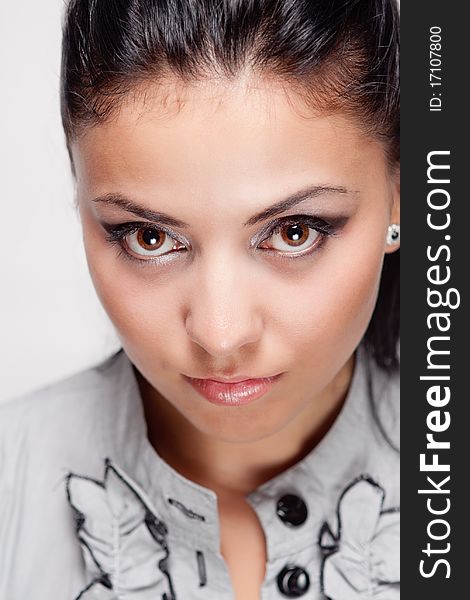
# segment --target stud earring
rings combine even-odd
[[[394,223],[388,226],[386,241],[388,245],[392,245],[396,243],[400,240],[400,225]]]

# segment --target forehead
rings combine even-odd
[[[86,196],[115,191],[152,195],[157,192],[177,194],[199,190],[207,199],[236,188],[238,196],[269,195],[297,180],[329,184],[334,174],[337,185],[344,179],[354,185],[359,177],[365,174],[372,161],[383,162],[383,150],[377,142],[373,142],[352,119],[342,114],[326,115],[316,114],[309,110],[301,98],[278,83],[240,79],[229,83],[211,81],[189,86],[168,83],[164,86],[148,86],[143,93],[130,95],[116,115],[107,122],[88,129],[71,145],[80,193]]]

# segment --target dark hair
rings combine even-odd
[[[70,157],[70,143],[81,130],[112,118],[129,92],[144,89],[146,83],[163,81],[176,76],[185,84],[211,76],[236,77],[242,68],[248,67],[261,76],[273,76],[297,90],[312,108],[325,112],[343,111],[355,119],[372,135],[381,140],[391,169],[397,166],[399,159],[399,14],[396,0],[69,0],[63,25],[61,80],[61,116]],[[378,300],[364,340],[366,346],[378,365],[390,372],[398,370],[399,310],[399,251],[385,255]]]

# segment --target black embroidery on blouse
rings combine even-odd
[[[78,538],[83,547],[85,547],[98,570],[100,574],[84,589],[80,593],[75,600],[79,600],[85,592],[95,585],[98,584],[102,585],[108,589],[112,589],[112,585],[108,574],[103,569],[95,557],[91,549],[85,539],[80,534],[85,522],[85,516],[73,505],[70,492],[70,480],[72,476],[90,481],[104,489],[104,483],[87,476],[73,474],[75,473],[69,472],[66,478],[66,493],[68,502],[71,507],[75,525],[75,531]]]
[[[170,589],[170,594],[164,593],[161,600],[177,600],[175,595],[173,586],[170,575],[168,569],[168,561],[169,551],[167,547],[165,547],[166,552],[166,556],[160,560],[158,564],[161,571],[166,575]]]
[[[400,508],[398,507],[391,507],[391,508],[383,510],[382,510],[380,514],[382,515],[383,514],[395,513],[400,512]]]
[[[205,521],[205,517],[189,509],[185,506],[179,501],[172,498],[168,498],[167,501],[172,505],[181,510],[188,518],[195,519],[202,521]]]
[[[196,553],[199,577],[200,580],[199,587],[204,587],[207,583],[207,576],[206,569],[205,560],[203,552],[198,550]]]
[[[145,508],[145,523],[152,537],[162,548],[165,552],[165,556],[158,562],[158,568],[166,577],[169,589],[169,594],[164,593],[161,600],[176,600],[173,583],[168,568],[168,559],[170,552],[166,538],[168,531],[166,524],[157,517],[150,509],[134,488],[114,469],[110,458],[105,458],[105,480],[108,469],[113,469],[114,473],[138,499]],[[113,589],[112,583],[109,574],[105,572],[94,555],[92,550],[81,535],[81,531],[85,523],[86,516],[73,505],[70,489],[70,479],[74,477],[89,481],[105,489],[105,482],[97,480],[91,477],[70,472],[66,475],[66,494],[68,502],[72,510],[75,526],[75,530],[78,538],[82,546],[86,548],[99,572],[99,575],[84,588],[74,600],[78,600],[89,590],[95,585],[101,585],[108,589]]]
[[[176,598],[172,582],[168,569],[168,558],[170,553],[168,545],[166,541],[166,537],[168,530],[165,524],[161,521],[146,507],[147,512],[146,513],[145,522],[152,536],[160,545],[164,550],[166,554],[159,562],[158,565],[161,572],[166,576],[170,592],[169,597],[165,592],[162,597],[162,600],[176,600]]]
[[[361,481],[366,481],[373,486],[381,491],[382,495],[382,506],[385,496],[385,489],[368,474],[361,474],[350,482],[342,491],[338,500],[336,509],[337,533],[333,533],[327,521],[324,521],[320,529],[317,542],[323,555],[320,570],[320,589],[323,596],[328,600],[333,600],[325,594],[324,581],[324,565],[329,556],[330,556],[339,550],[342,528],[340,513],[340,506],[343,498],[348,491],[354,486]],[[380,511],[380,515],[390,513],[400,512],[400,507],[394,507]],[[330,539],[330,543],[322,543],[322,537],[326,534]]]
[[[93,586],[97,585],[101,585],[107,588],[108,589],[112,589],[112,586],[106,573],[104,578],[100,577],[95,578],[92,582],[83,589],[75,599],[76,600],[80,600],[86,592],[90,590]]]

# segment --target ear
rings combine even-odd
[[[389,224],[396,224],[400,225],[400,165],[398,162],[397,165],[394,169],[391,179],[391,186],[392,200],[390,210]],[[387,244],[385,241],[385,246],[384,253],[390,253],[395,252],[400,246],[400,240],[392,244]]]

